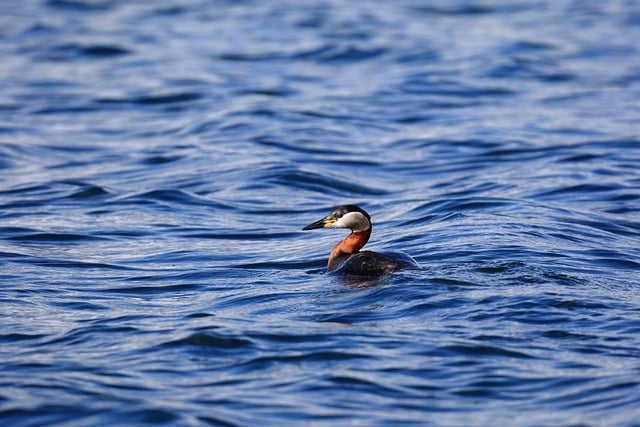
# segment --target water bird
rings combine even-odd
[[[350,229],[351,233],[334,247],[329,256],[327,267],[327,271],[352,276],[362,276],[371,277],[389,274],[400,269],[419,269],[420,267],[413,258],[406,254],[399,252],[377,252],[360,250],[368,241],[371,235],[372,227],[370,215],[361,208],[355,205],[346,205],[337,208],[323,218],[306,226],[302,230],[309,230],[321,228],[343,228]]]

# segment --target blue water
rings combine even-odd
[[[26,0],[0,3],[0,423],[4,426],[173,425],[177,426],[328,425],[535,426],[640,426],[640,3],[636,1],[417,1],[208,1]],[[300,230],[338,205],[358,203],[373,216],[374,230],[368,249],[405,251],[424,267],[375,280],[342,279],[325,273],[326,257],[344,230]]]

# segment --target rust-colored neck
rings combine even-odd
[[[353,232],[335,246],[331,252],[329,257],[327,270],[332,271],[339,267],[342,262],[351,255],[358,252],[367,242],[369,240],[371,233],[371,227],[366,230],[357,232]]]

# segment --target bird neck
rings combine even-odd
[[[365,230],[356,232],[352,232],[344,239],[337,244],[330,253],[327,270],[332,271],[338,268],[343,261],[351,255],[358,252],[367,242],[371,235],[371,227]]]

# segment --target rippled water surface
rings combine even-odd
[[[417,1],[205,1],[27,0],[0,4],[0,398],[0,424],[8,426],[149,425],[325,425],[640,426],[640,3],[635,1]],[[344,231],[300,229],[346,202],[362,205],[375,220],[369,249],[405,251],[424,267],[373,280],[342,279],[324,272],[328,253]]]

